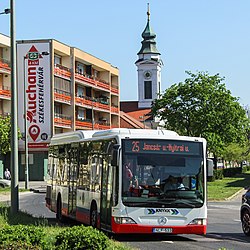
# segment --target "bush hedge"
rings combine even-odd
[[[208,181],[213,181],[217,180],[222,179],[225,177],[232,177],[238,174],[245,173],[250,170],[250,166],[244,166],[240,167],[228,168],[218,169],[214,169],[213,171],[213,175],[212,177],[208,177]]]
[[[32,246],[40,246],[44,244],[45,233],[44,232],[42,228],[31,225],[30,226],[24,225],[15,225],[9,226],[11,225],[7,225],[1,228],[0,229],[0,246],[7,246],[15,245],[17,246],[21,244],[24,244],[31,247]],[[17,248],[4,248],[7,249],[19,249]],[[18,248],[21,249],[23,248]]]
[[[70,228],[63,230],[60,234],[56,236],[56,241],[55,243],[56,249],[64,250],[69,249],[76,250],[80,249],[99,250],[106,249],[110,246],[110,242],[108,237],[105,234],[98,230],[91,227],[86,227],[82,225],[78,226],[74,226]]]

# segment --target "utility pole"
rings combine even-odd
[[[16,49],[15,26],[15,0],[10,0],[10,26],[11,48],[11,213],[14,214],[18,213],[19,208],[18,185],[18,143],[17,110],[17,99],[16,64]]]

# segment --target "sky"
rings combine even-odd
[[[250,79],[250,0],[129,0],[123,1],[115,0],[97,1],[75,0],[15,0],[16,25],[16,40],[45,39],[54,39],[71,46],[76,47],[101,59],[120,69],[120,101],[138,100],[137,87],[137,69],[134,62],[138,59],[137,54],[141,47],[142,34],[147,22],[147,3],[150,3],[150,24],[156,34],[157,49],[161,54],[161,58],[164,64],[162,71],[162,92],[173,84],[183,82],[188,76],[185,71],[197,72],[202,71],[207,72],[211,75],[219,73],[220,77],[225,77],[224,83],[233,96],[238,97],[241,104],[250,107],[250,93],[249,89]],[[9,15],[0,15],[0,34],[10,35],[10,28]],[[10,0],[0,0],[0,12],[9,7]]]

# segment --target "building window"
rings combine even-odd
[[[77,97],[84,97],[84,91],[83,87],[77,86]]]
[[[84,64],[83,64],[79,62],[77,62],[76,65],[76,73],[83,74],[85,73],[84,68]]]
[[[61,56],[55,54],[54,57],[54,65],[58,65],[57,64],[61,65]]]
[[[93,74],[95,78],[99,78],[99,71],[98,71],[94,69],[93,70]]]
[[[144,98],[147,99],[152,99],[152,81],[144,81]]]
[[[62,105],[58,104],[55,104],[54,109],[54,111],[55,115],[62,114]]]
[[[78,120],[84,120],[84,109],[82,108],[78,108],[77,112],[77,116]]]
[[[71,91],[70,89],[71,85],[70,86],[70,81],[57,77],[54,77],[54,87],[56,92],[60,92],[67,95],[70,95]]]

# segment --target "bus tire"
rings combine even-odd
[[[98,216],[97,211],[97,207],[95,203],[93,203],[91,207],[90,214],[90,226],[94,227],[92,228],[97,228],[97,218]]]
[[[63,222],[62,210],[62,206],[61,197],[59,194],[57,201],[57,209],[56,218],[61,222]]]

